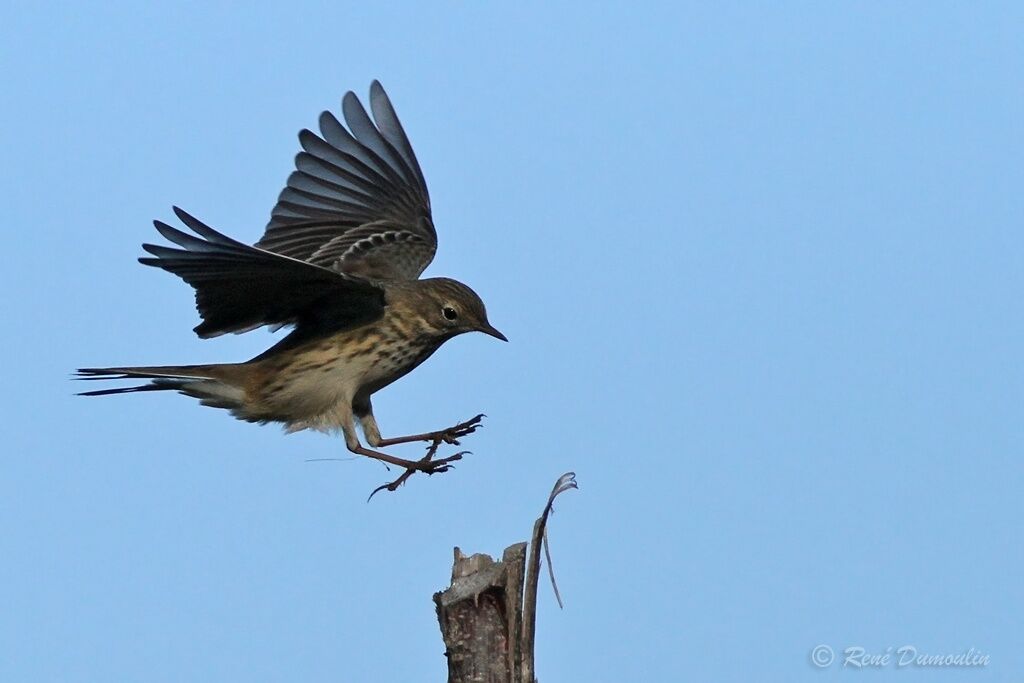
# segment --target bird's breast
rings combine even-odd
[[[319,413],[350,403],[357,394],[371,394],[402,377],[423,362],[443,343],[442,339],[406,325],[371,324],[367,326],[325,337],[301,348],[288,351],[262,362],[263,378],[259,393],[265,402],[273,405],[276,411],[305,415]]]
[[[363,389],[372,393],[402,377],[423,362],[440,346],[441,342],[435,338],[431,338],[426,335],[415,335],[394,339],[382,340],[368,356],[369,361],[363,380]]]

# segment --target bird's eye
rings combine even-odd
[[[442,314],[447,320],[452,321],[456,320],[458,317],[458,313],[453,307],[449,306],[445,306],[442,310]]]

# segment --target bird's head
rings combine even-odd
[[[440,335],[447,337],[469,332],[479,331],[504,341],[508,341],[504,335],[489,323],[485,307],[480,297],[469,287],[457,281],[446,278],[432,278],[416,282],[417,311],[428,328]]]

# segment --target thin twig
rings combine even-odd
[[[303,462],[325,462],[329,461],[344,462],[353,461],[359,458],[357,456],[346,458],[315,458],[307,459]]]
[[[530,545],[530,552],[527,570],[523,609],[522,654],[522,665],[519,670],[522,683],[534,683],[534,649],[536,622],[537,591],[540,567],[540,547],[544,545],[548,560],[548,566],[556,596],[560,607],[562,603],[555,582],[549,554],[546,545],[546,525],[556,497],[567,490],[579,488],[576,481],[574,472],[568,472],[560,477],[553,488],[541,517],[536,520]]]

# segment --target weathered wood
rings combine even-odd
[[[485,554],[464,555],[455,547],[451,586],[447,590],[433,594],[448,661],[448,683],[513,683],[513,672],[517,667],[517,655],[521,619],[522,587],[526,554],[526,543],[519,543],[506,549],[502,561],[496,562]]]
[[[527,543],[517,543],[505,549],[502,560],[497,562],[483,553],[465,556],[457,546],[454,550],[451,586],[433,596],[448,661],[448,683],[534,683],[534,648],[537,589],[540,567],[540,547],[546,543],[546,525],[555,497],[567,489],[577,488],[574,473],[567,473],[558,480],[539,519],[535,523],[530,546],[530,557],[527,565]]]

